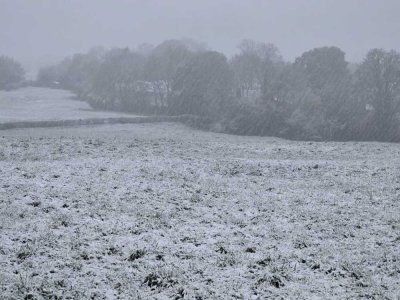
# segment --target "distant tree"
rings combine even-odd
[[[46,87],[57,88],[71,89],[66,80],[68,76],[67,72],[70,67],[72,60],[70,57],[64,59],[59,63],[54,65],[43,67],[39,70],[37,77],[36,84],[40,86]]]
[[[134,49],[134,52],[136,52],[144,56],[149,56],[154,49],[154,46],[151,44],[145,43],[143,43],[139,45]]]
[[[276,63],[281,62],[281,57],[278,50],[274,45],[270,44],[257,42],[250,40],[243,40],[238,46],[240,53],[234,56],[231,61],[231,65],[234,71],[236,85],[239,89],[242,95],[249,97],[249,92],[252,90],[259,90],[261,93],[261,88],[265,81],[265,76],[268,69]]]
[[[36,84],[40,86],[49,87],[58,87],[59,82],[61,75],[59,72],[59,70],[58,66],[54,65],[51,66],[43,67],[39,70],[37,77]]]
[[[193,114],[200,117],[193,119],[203,123],[198,125],[239,134],[272,135],[296,139],[340,140],[375,139],[386,141],[400,141],[400,53],[375,49],[369,52],[363,63],[359,65],[349,65],[345,59],[345,53],[337,47],[322,47],[305,52],[292,63],[285,63],[274,45],[245,39],[238,45],[239,53],[228,62],[223,54],[208,50],[204,44],[188,39],[168,40],[155,47],[144,44],[133,51],[129,49],[116,49],[106,52],[99,47],[86,54],[77,54],[54,66],[44,68],[39,72],[38,83],[49,86],[54,85],[75,91],[96,108],[119,110],[141,113]],[[5,74],[4,70],[0,75],[0,88],[5,85]]]
[[[297,69],[297,73],[304,74],[307,85],[311,90],[314,106],[313,115],[315,116],[317,111],[321,121],[317,127],[321,129],[325,138],[333,138],[341,129],[349,116],[346,111],[350,97],[352,77],[345,58],[345,53],[337,47],[321,47],[304,53],[303,55],[296,59],[293,66]]]
[[[282,61],[282,58],[280,53],[277,47],[274,45],[270,43],[266,43],[254,41],[249,39],[244,39],[239,43],[238,47],[241,53],[251,53],[256,55],[262,59],[262,61],[278,62]]]
[[[72,90],[76,92],[78,96],[84,98],[89,94],[92,89],[92,84],[94,77],[97,73],[100,66],[100,58],[96,57],[98,56],[89,54],[75,54],[72,58],[67,69],[65,74],[62,75],[61,81],[62,85],[66,88]]]
[[[179,40],[179,41],[183,43],[188,50],[195,53],[208,51],[208,47],[206,43],[189,38],[183,38]]]
[[[260,79],[262,75],[262,62],[260,58],[256,55],[249,53],[243,53],[234,56],[231,61],[231,64],[234,71],[235,77],[235,81],[237,86],[240,91],[240,96],[250,97],[249,96],[250,91],[256,89],[260,84]]]
[[[345,57],[345,53],[337,47],[322,47],[306,52],[300,57],[295,60],[294,66],[300,70],[306,77],[309,86],[316,95],[320,96],[322,100],[329,110],[335,105],[343,105],[341,101],[345,99],[343,92],[347,92],[350,81],[350,72]]]
[[[20,64],[13,59],[9,57],[5,56],[0,56],[0,89],[10,89],[18,86],[24,79],[25,74],[24,70]]]
[[[91,105],[99,107],[113,109],[128,109],[132,111],[143,109],[144,103],[141,98],[138,97],[138,93],[142,91],[136,83],[143,79],[143,70],[146,60],[144,56],[138,53],[130,51],[127,47],[124,49],[113,49],[106,54],[94,78]]]
[[[193,56],[183,65],[178,69],[173,82],[173,98],[171,109],[175,113],[193,114],[214,119],[223,114],[231,98],[233,83],[233,75],[226,58],[223,54],[217,52],[209,51],[199,53]]]
[[[270,116],[272,115],[275,121],[267,123],[269,127],[267,132],[271,132],[275,135],[291,138],[304,139],[317,139],[322,138],[325,124],[320,97],[313,93],[312,89],[308,85],[307,80],[303,73],[292,64],[281,64],[271,65],[265,77],[264,92],[264,104],[262,107],[268,111]]]
[[[168,103],[167,102],[172,90],[172,82],[179,67],[190,57],[191,53],[185,43],[179,40],[167,40],[159,45],[151,51],[146,64],[144,67],[144,75],[147,81],[152,82],[156,104],[160,107],[167,107]]]
[[[333,82],[337,82],[343,75],[347,75],[348,71],[347,66],[348,64],[345,60],[345,53],[337,47],[324,47],[320,48],[316,48],[303,54],[295,60],[295,66],[302,70],[307,78],[309,85],[314,91],[318,91],[324,88],[327,83]]]
[[[400,92],[400,53],[393,51],[387,51],[380,49],[373,49],[367,55],[365,59],[358,69],[355,74],[356,80],[357,96],[357,100],[360,108],[364,111],[364,115],[370,115],[372,119],[368,128],[365,128],[369,137],[381,140],[390,140],[399,135]]]
[[[45,67],[39,70],[37,79],[37,83],[42,86],[63,88],[74,91],[80,98],[84,99],[92,90],[93,81],[98,71],[101,62],[106,52],[102,47],[97,47],[91,49],[88,53],[82,54],[76,54],[71,57],[65,59],[58,64],[53,66]]]

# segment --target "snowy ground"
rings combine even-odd
[[[0,91],[0,123],[22,121],[38,121],[61,120],[69,120],[95,118],[128,117],[133,115],[119,113],[96,111],[92,110],[86,102],[73,100],[74,95],[68,91],[43,88],[30,87],[12,91]]]
[[[55,299],[55,295],[70,299],[261,299],[269,298],[300,299],[400,299],[400,149],[398,144],[366,143],[322,143],[292,142],[274,138],[240,137],[196,131],[177,124],[163,123],[55,129],[12,130],[0,132],[0,293],[4,299]]]

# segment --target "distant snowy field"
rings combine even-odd
[[[133,115],[119,113],[96,111],[92,110],[86,102],[73,100],[73,94],[67,91],[61,90],[42,88],[30,87],[12,91],[0,91],[0,123],[22,121],[39,121],[62,120],[69,120],[95,118],[105,118],[131,116]]]
[[[197,131],[177,123],[121,125],[59,129],[8,130],[0,132],[0,299],[88,299],[275,299],[281,297],[285,299],[398,299],[400,294],[400,147],[396,144],[368,143],[316,143],[287,141],[274,138],[240,137]]]

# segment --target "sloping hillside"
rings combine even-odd
[[[329,299],[361,298],[394,299],[400,296],[400,218],[400,173],[398,145],[377,143],[316,143],[294,142],[271,138],[240,137],[196,131],[177,124],[156,124],[119,125],[62,129],[31,129],[2,131],[0,137],[0,293],[7,299],[50,297],[108,299],[118,298],[143,299],[261,299],[269,298],[304,299],[316,298]]]
[[[12,91],[0,91],[0,123],[28,121],[43,121],[66,120],[88,119],[97,118],[128,117],[133,115],[127,114],[111,112],[96,111],[91,109],[89,105],[85,102],[74,99],[74,95],[70,92],[62,90],[43,88],[28,87]]]

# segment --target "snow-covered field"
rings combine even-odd
[[[55,129],[10,130],[0,132],[0,295],[4,299],[141,299],[400,299],[400,147],[396,144],[368,143],[316,143],[287,141],[274,138],[240,137],[196,131],[178,124],[163,123]]]
[[[0,123],[22,121],[39,121],[62,120],[69,120],[95,118],[128,117],[133,115],[120,113],[96,111],[92,110],[86,102],[73,100],[74,95],[68,91],[52,89],[31,87],[21,89],[12,91],[0,91]]]

